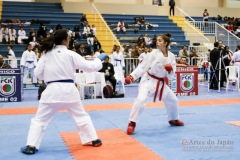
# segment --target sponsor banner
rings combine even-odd
[[[169,84],[169,85],[175,94],[181,96],[198,95],[198,67],[196,66],[188,66],[186,67],[178,67],[176,68],[176,72],[174,76],[171,80]]]
[[[14,102],[21,101],[22,95],[21,78],[21,73],[20,69],[0,69],[0,102]]]

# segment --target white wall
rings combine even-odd
[[[4,1],[16,1],[21,2],[19,1],[24,2],[33,2],[35,0],[1,0]]]

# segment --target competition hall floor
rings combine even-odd
[[[25,155],[20,152],[20,147],[25,145],[29,126],[30,120],[34,115],[38,105],[36,89],[30,90],[24,90],[24,99],[22,102],[6,103],[0,103],[0,148],[0,160],[104,160],[203,160],[240,160],[240,92],[230,90],[227,92],[223,88],[220,93],[213,91],[207,92],[207,88],[203,83],[199,83],[199,96],[178,96],[179,102],[180,119],[185,122],[185,127],[170,127],[168,123],[165,109],[162,102],[153,103],[150,97],[146,108],[141,116],[134,135],[130,136],[125,133],[131,108],[133,101],[137,94],[137,85],[126,86],[126,94],[125,98],[111,99],[95,99],[97,100],[88,99],[83,101],[86,111],[88,111],[91,117],[99,136],[104,144],[100,147],[82,146],[76,131],[75,125],[73,121],[65,111],[58,113],[50,124],[43,139],[40,150],[34,155]]]

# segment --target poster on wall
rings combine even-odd
[[[163,6],[162,5],[162,0],[152,0],[152,4],[155,5]]]

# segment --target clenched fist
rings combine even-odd
[[[167,71],[172,71],[173,69],[171,65],[172,64],[167,64],[164,66]]]
[[[130,75],[128,75],[125,79],[125,83],[127,84],[131,84],[133,80],[133,77]]]

